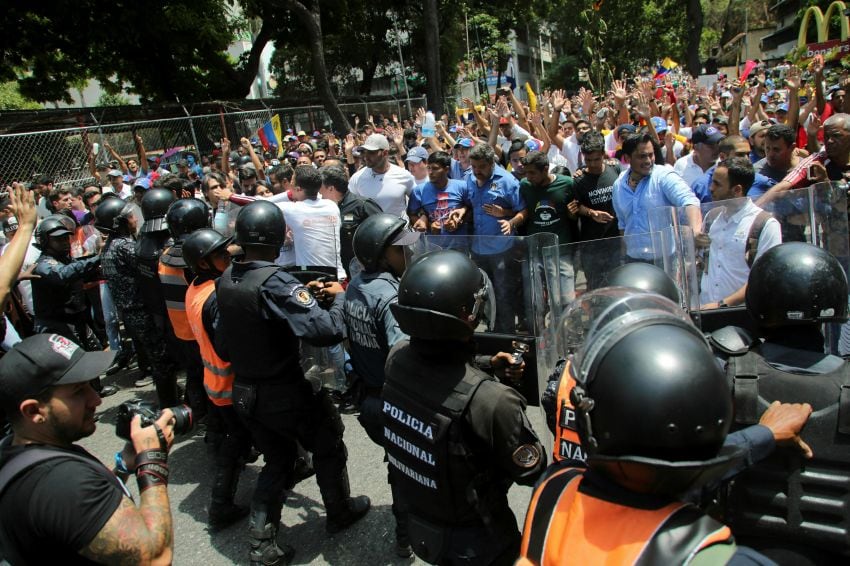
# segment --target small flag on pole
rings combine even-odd
[[[529,107],[530,112],[536,112],[537,106],[537,98],[529,82],[526,82],[525,86],[528,99]]]
[[[272,119],[256,131],[264,151],[268,151],[271,146],[275,146],[277,150],[277,157],[283,156],[283,148],[281,143],[282,137],[282,130],[279,115],[275,114]]]
[[[747,60],[745,64],[739,80],[743,83],[747,78],[752,71],[757,65],[755,61],[751,60]]]
[[[656,73],[653,78],[657,79],[665,75],[678,66],[678,64],[669,57],[665,57],[658,68]]]

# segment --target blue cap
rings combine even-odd
[[[777,111],[780,112],[786,112],[786,114],[789,110],[789,106],[788,103],[782,103],[777,107]]]
[[[651,122],[654,128],[658,133],[665,132],[668,130],[668,126],[667,122],[663,118],[659,116],[651,117]]]
[[[470,138],[461,138],[457,139],[454,147],[470,148],[474,146],[474,141]]]
[[[133,188],[137,187],[141,187],[147,190],[151,188],[151,184],[150,180],[146,177],[140,177],[135,180],[133,184]]]
[[[415,163],[419,163],[427,160],[429,156],[428,151],[423,147],[419,146],[415,146],[409,150],[405,158],[406,163],[408,161]]]

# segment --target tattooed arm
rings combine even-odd
[[[142,502],[138,508],[128,498],[124,498],[121,504],[97,535],[80,553],[84,556],[99,563],[114,564],[136,564],[169,565],[173,558],[173,528],[166,482],[143,488],[141,475],[138,475]],[[162,449],[155,426],[141,427],[140,419],[137,415],[131,423],[131,439],[136,452]],[[166,452],[173,439],[174,416],[167,408],[156,422],[166,440]],[[125,465],[131,470],[135,468],[135,461],[129,462],[125,460]]]

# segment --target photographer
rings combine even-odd
[[[171,563],[173,536],[167,489],[168,475],[167,455],[174,435],[174,414],[167,408],[152,426],[143,427],[137,415],[130,421],[130,442],[116,456],[116,469],[112,472],[75,442],[95,433],[95,411],[102,401],[89,382],[112,364],[113,352],[87,352],[71,341],[56,334],[38,334],[18,344],[0,360],[0,406],[10,422],[14,432],[0,443],[0,558],[16,566],[23,564]],[[122,481],[135,472],[142,502],[136,507]]]

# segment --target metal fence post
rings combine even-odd
[[[188,119],[190,130],[196,153],[197,151],[199,155],[201,150],[197,140],[191,114],[188,111],[185,106],[186,105],[181,105],[182,108]]]

